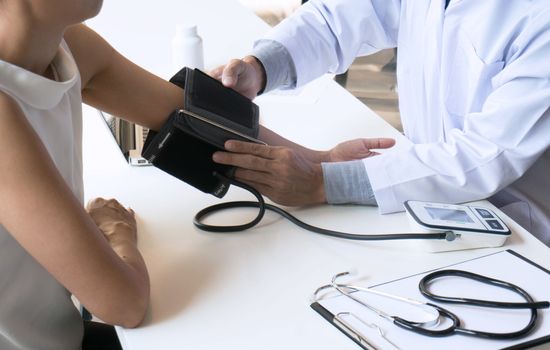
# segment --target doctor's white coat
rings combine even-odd
[[[446,202],[463,202],[487,198],[498,193],[507,206],[502,209],[549,245],[550,241],[550,0],[452,0],[445,11],[445,0],[310,0],[299,12],[276,27],[265,38],[277,41],[287,48],[296,66],[298,86],[328,71],[344,72],[356,56],[367,55],[385,48],[398,47],[397,71],[400,111],[405,134],[413,143],[408,150],[365,159],[364,163],[380,209],[384,213],[403,210],[403,201],[410,199]]]

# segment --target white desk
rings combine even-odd
[[[220,202],[153,168],[131,168],[125,162],[94,109],[86,108],[85,113],[85,186],[87,199],[97,196],[114,197],[135,209],[138,217],[140,246],[150,272],[152,288],[151,307],[143,326],[133,330],[117,329],[126,349],[347,349],[354,350],[359,348],[309,308],[309,295],[335,273],[355,267],[374,283],[480,256],[495,250],[489,249],[427,255],[416,248],[414,242],[359,243],[328,238],[304,231],[269,213],[260,226],[248,232],[224,235],[201,232],[193,227],[191,219],[199,209]],[[181,13],[197,22],[204,40],[207,67],[243,55],[250,48],[252,41],[268,29],[263,23],[232,0],[166,1],[147,2],[143,1],[117,0],[106,3],[105,13],[89,23],[131,59],[165,77],[170,75],[169,46],[174,20]],[[400,138],[399,134],[339,86],[331,83],[326,86],[316,104],[295,103],[269,98],[260,99],[264,124],[290,138],[314,148],[328,148],[338,142],[355,137],[390,136]],[[347,206],[322,206],[294,211],[300,218],[320,226],[354,232],[401,232],[409,227],[404,214],[380,216],[375,208]],[[509,220],[515,234],[506,245],[550,269],[550,250]],[[216,216],[217,222],[240,223],[250,213],[238,210]],[[232,189],[223,201],[248,198],[242,191]]]

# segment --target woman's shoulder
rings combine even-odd
[[[64,36],[64,40],[74,58],[81,76],[82,82],[82,89],[85,89],[88,83],[108,65],[114,54],[114,49],[98,34],[84,24],[78,24],[67,29]]]
[[[0,115],[4,116],[9,115],[22,115],[23,113],[21,109],[15,99],[6,92],[7,91],[2,90],[2,88],[0,85]]]

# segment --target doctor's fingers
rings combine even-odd
[[[236,167],[246,169],[258,171],[263,172],[267,171],[272,168],[271,160],[249,154],[242,154],[227,152],[216,152],[213,156],[213,161],[220,164],[236,166]]]
[[[209,75],[214,78],[220,81],[221,81],[222,75],[223,72],[226,66],[227,65],[221,65],[209,71],[208,74]]]
[[[251,142],[246,142],[234,140],[230,140],[225,143],[224,147],[227,151],[235,153],[248,154],[256,155],[257,156],[268,159],[274,159],[279,158],[285,147],[270,146]]]
[[[269,187],[273,187],[277,185],[277,181],[275,179],[278,174],[274,174],[256,170],[252,170],[241,168],[237,168],[234,174],[234,178],[239,181],[244,182],[248,184],[255,185],[260,185]]]

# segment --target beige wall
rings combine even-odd
[[[243,5],[252,10],[269,23],[273,25],[277,23],[284,18],[290,14],[301,4],[301,0],[239,0]]]

